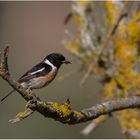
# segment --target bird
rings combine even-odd
[[[62,54],[58,53],[52,53],[48,55],[47,55],[41,62],[34,66],[29,70],[22,76],[16,81],[24,88],[31,89],[38,89],[42,88],[46,86],[54,80],[57,74],[59,69],[62,64],[70,64],[71,62],[65,59],[65,58]],[[16,90],[14,89],[5,96],[1,99],[1,103],[3,101]]]

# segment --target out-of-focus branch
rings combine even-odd
[[[79,71],[76,69],[74,69],[74,70],[62,76],[60,76],[58,80],[64,80],[64,79],[69,77],[73,75]]]
[[[128,5],[128,2],[125,2],[125,4],[121,11],[119,15],[116,19],[116,20],[113,25],[109,30],[107,34],[107,36],[99,48],[99,51],[98,49],[96,60],[94,60],[94,62],[90,64],[86,73],[80,83],[81,86],[85,83],[92,72],[94,66],[97,64],[98,60],[100,60],[100,59],[106,48],[110,46],[108,45],[107,45],[111,39],[111,38],[115,33],[118,27],[121,20],[127,15],[126,13],[126,9]]]
[[[1,59],[1,65],[0,72],[0,76],[6,81],[27,101],[26,110],[23,112],[18,114],[14,119],[10,120],[12,122],[16,122],[25,118],[32,114],[35,111],[39,112],[41,114],[46,117],[52,118],[63,123],[71,124],[75,124],[89,121],[99,117],[99,116],[111,113],[112,112],[125,109],[131,108],[135,108],[140,107],[140,97],[136,96],[130,97],[125,99],[123,98],[112,100],[98,104],[89,108],[78,111],[74,110],[71,108],[69,100],[68,99],[65,103],[61,104],[54,102],[55,103],[45,102],[43,101],[38,98],[35,99],[37,100],[34,100],[32,91],[27,89],[22,88],[17,82],[12,79],[8,70],[8,66],[7,62],[8,58],[8,53],[9,47],[6,47],[4,51],[3,56]]]
[[[101,116],[98,118],[91,121],[90,124],[89,124],[80,132],[84,135],[88,135],[93,131],[102,123],[106,120],[107,120],[108,116],[109,115],[104,115],[102,116]]]

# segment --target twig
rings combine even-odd
[[[30,115],[34,113],[34,111],[29,108],[28,108],[23,112],[19,112],[14,118],[9,120],[10,121],[8,122],[15,123],[24,119],[30,116]]]
[[[64,24],[66,25],[70,20],[72,18],[73,14],[71,11],[70,13],[68,13],[64,20]]]
[[[70,77],[76,73],[79,72],[79,69],[74,69],[74,70],[64,75],[59,77],[58,80],[62,81],[63,80],[66,78]]]
[[[95,62],[94,62],[90,64],[88,69],[86,73],[82,79],[80,83],[80,86],[84,86],[83,85],[87,80],[92,72],[94,65],[95,67]]]
[[[80,132],[84,135],[88,135],[93,131],[102,123],[106,120],[107,120],[108,116],[109,115],[104,115],[102,116],[101,116],[98,118],[91,121],[90,124],[89,124]]]

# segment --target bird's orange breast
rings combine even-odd
[[[54,70],[50,72],[46,75],[41,77],[40,78],[41,81],[50,82],[54,79],[57,74],[58,71],[56,70]]]
[[[28,87],[31,87],[33,89],[37,88],[41,88],[47,85],[52,81],[53,81],[56,76],[58,71],[56,69],[43,76],[36,78],[35,78],[30,81],[31,83],[29,84],[32,84]]]

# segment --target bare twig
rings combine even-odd
[[[79,69],[74,69],[74,70],[62,76],[60,76],[58,80],[62,81],[63,80],[66,78],[70,77],[80,71]]]
[[[67,24],[69,22],[73,15],[73,13],[69,12],[71,13],[68,13],[64,20],[64,24]]]
[[[91,121],[81,132],[83,135],[88,135],[93,131],[102,123],[106,120],[107,120],[108,116],[109,115],[104,115],[102,116],[101,116],[98,118]]]
[[[80,83],[80,86],[84,86],[83,85],[87,80],[92,72],[93,68],[95,65],[95,60],[94,62],[90,64],[87,71],[82,79]]]

